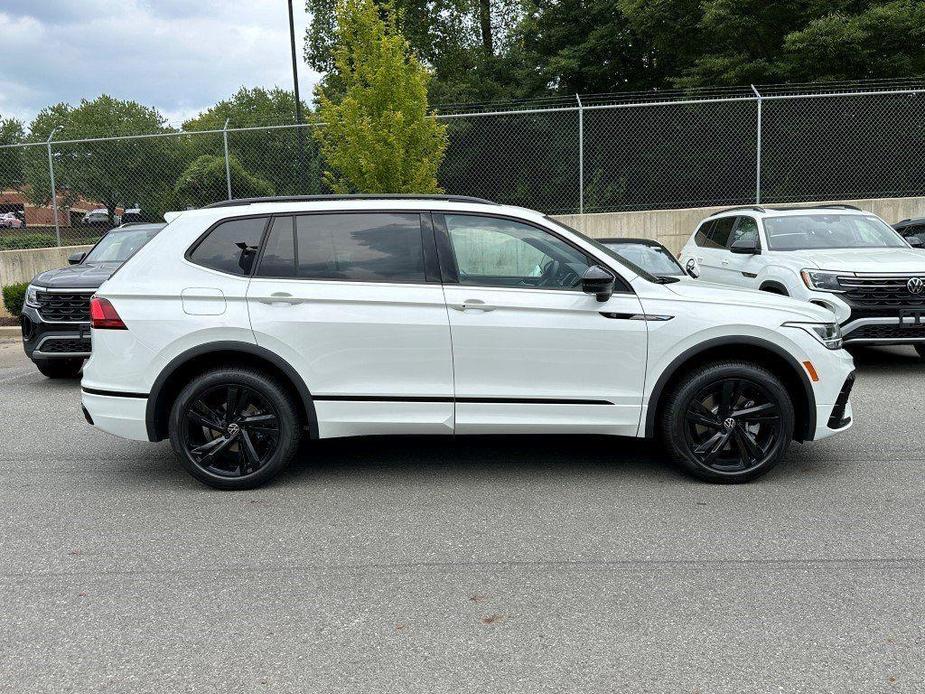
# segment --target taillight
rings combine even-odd
[[[110,301],[104,298],[92,297],[90,304],[90,315],[92,328],[97,329],[118,329],[125,330],[127,328]]]

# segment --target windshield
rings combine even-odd
[[[683,276],[685,271],[665,247],[642,243],[611,243],[606,245],[623,258],[655,275],[662,276]]]
[[[574,234],[600,251],[636,274],[650,281],[658,282],[658,278],[642,267],[637,265],[631,261],[615,252],[613,249],[589,237],[577,230],[551,217],[547,216],[544,218],[551,223]]]
[[[901,248],[907,246],[896,231],[877,218],[859,215],[831,214],[809,214],[789,216],[770,217],[763,219],[769,249],[776,250],[832,249],[841,248]]]
[[[144,245],[160,231],[160,227],[151,227],[120,231],[112,231],[101,239],[98,243],[89,253],[83,262],[123,262]]]

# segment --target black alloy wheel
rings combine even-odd
[[[776,449],[780,441],[782,428],[780,408],[775,398],[760,384],[742,378],[725,378],[713,382],[698,392],[687,404],[685,435],[689,447],[697,463],[706,469],[721,473],[746,473],[762,465]]]
[[[194,380],[180,394],[174,404],[170,419],[170,439],[181,463],[194,477],[214,487],[225,489],[247,489],[260,485],[275,476],[296,452],[301,429],[298,412],[291,396],[283,385],[263,373],[246,369],[228,368],[209,372]]]
[[[704,480],[718,482],[744,482],[765,474],[783,458],[793,436],[794,410],[788,391],[777,377],[763,366],[744,362],[708,364],[685,376],[676,384],[662,409],[662,432],[666,446],[674,459],[684,471]]]

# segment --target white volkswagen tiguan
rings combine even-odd
[[[596,242],[538,212],[455,196],[332,197],[238,200],[182,213],[101,287],[91,304],[93,350],[81,383],[86,419],[102,430],[131,439],[155,441],[169,438],[182,465],[200,481],[224,489],[249,488],[271,479],[294,457],[303,433],[311,439],[382,434],[601,434],[660,438],[683,470],[708,481],[739,482],[759,477],[781,460],[791,441],[820,439],[850,427],[853,360],[841,347],[840,331],[827,309],[765,293],[707,287],[691,280],[648,275]]]
[[[815,303],[832,311],[843,332],[845,344],[910,344],[925,358],[925,251],[913,247],[878,216],[844,204],[801,208],[738,207],[720,212],[703,220],[683,249],[680,258],[686,269],[706,281],[767,291]]]

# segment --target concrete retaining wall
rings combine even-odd
[[[728,206],[715,207],[587,214],[581,215],[560,215],[556,218],[594,238],[611,237],[640,237],[658,240],[677,255],[700,221],[705,217]],[[891,198],[831,201],[835,203],[846,203],[874,213],[891,223],[910,218],[925,217],[925,197]]]
[[[87,250],[93,246],[84,245],[78,246],[61,247],[21,250],[14,250],[0,251],[0,287],[23,282],[27,282],[41,272],[67,265],[67,258],[76,251]],[[0,300],[0,315],[9,316],[5,308]]]

